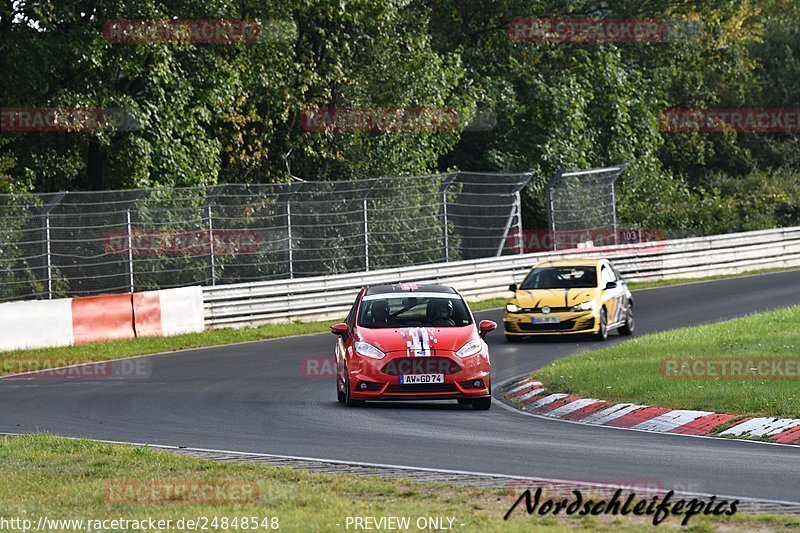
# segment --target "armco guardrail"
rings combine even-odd
[[[742,233],[644,243],[622,246],[517,255],[338,275],[286,280],[204,287],[205,325],[211,327],[237,327],[273,322],[337,319],[346,314],[360,288],[366,285],[403,282],[432,282],[454,286],[469,300],[508,295],[507,285],[521,279],[534,263],[540,260],[580,256],[609,257],[629,281],[644,281],[728,274],[763,268],[800,266],[800,226]]]

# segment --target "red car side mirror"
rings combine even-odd
[[[334,335],[340,336],[347,335],[348,331],[348,326],[344,323],[338,323],[330,326],[331,333],[336,334]]]
[[[482,320],[479,324],[478,328],[480,333],[481,337],[484,337],[487,333],[492,331],[496,329],[497,325],[494,321],[488,320]]]

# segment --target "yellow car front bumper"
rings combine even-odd
[[[580,334],[595,333],[599,330],[599,321],[592,311],[588,311],[542,314],[543,313],[510,313],[506,311],[504,315],[504,326],[505,334],[513,336],[546,335]],[[534,323],[534,319],[548,319],[559,319],[558,323]]]

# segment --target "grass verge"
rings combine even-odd
[[[238,464],[183,457],[151,449],[60,438],[47,435],[0,437],[0,515],[6,519],[27,518],[36,526],[39,519],[130,520],[161,519],[174,521],[206,517],[209,521],[216,517],[221,527],[223,516],[228,518],[230,527],[207,530],[242,530],[231,525],[235,517],[255,517],[260,521],[277,517],[280,531],[344,531],[347,516],[396,517],[453,517],[453,530],[470,531],[637,531],[651,527],[648,517],[577,517],[528,515],[518,508],[508,521],[501,519],[517,495],[510,490],[467,488],[397,479],[379,479],[345,475],[323,474],[257,464]],[[694,516],[689,523],[693,530],[712,531],[719,527],[729,531],[796,530],[800,525],[799,516],[736,514],[732,517]],[[662,529],[679,529],[679,518],[671,517],[661,524]],[[182,492],[151,489],[170,487],[193,487]],[[46,530],[68,530],[51,522]],[[248,487],[238,492],[230,487]],[[202,492],[207,487],[215,488],[212,492]]]
[[[549,390],[613,401],[620,401],[679,409],[692,409],[751,416],[798,418],[800,414],[800,381],[797,374],[797,365],[800,358],[800,305],[772,311],[718,323],[669,331],[643,336],[608,348],[555,361],[535,374]],[[787,358],[795,363],[783,366],[785,375],[779,379],[767,379],[761,374],[758,379],[727,379],[718,375],[687,379],[684,371],[672,372],[662,361],[677,361],[677,367],[682,368],[682,358],[692,357],[724,358],[742,355],[745,362],[752,360],[755,365],[764,357]],[[724,371],[717,367],[719,375]]]

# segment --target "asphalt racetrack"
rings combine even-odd
[[[529,417],[494,406],[490,411],[479,412],[452,402],[370,404],[362,408],[347,408],[337,402],[333,378],[304,377],[304,357],[332,355],[334,338],[330,333],[149,356],[153,372],[147,379],[0,379],[0,432],[41,432],[113,440],[422,467],[595,482],[661,486],[685,491],[800,502],[800,447],[621,430]],[[800,303],[800,271],[787,272],[652,289],[634,292],[638,334],[710,322]],[[489,335],[495,384],[544,366],[555,359],[602,346],[597,341],[568,339],[506,344],[501,331]],[[502,323],[501,310],[491,310],[477,315]],[[622,339],[613,333],[608,342],[618,342]]]

